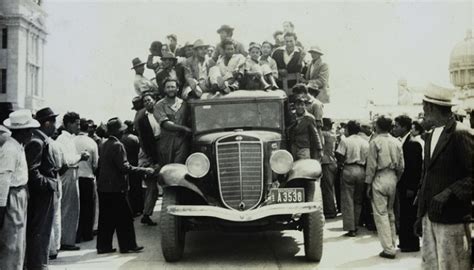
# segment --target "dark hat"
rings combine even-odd
[[[333,124],[335,122],[330,118],[324,118],[322,119],[323,123],[323,126],[329,126]]]
[[[171,59],[175,61],[177,61],[177,59],[173,53],[169,52],[164,52],[162,57],[160,58],[163,60],[167,59]]]
[[[175,39],[173,40],[177,41],[177,35],[175,34],[169,34],[169,36],[168,34],[166,38],[169,39]]]
[[[122,123],[122,122],[118,117],[114,117],[114,118],[109,119],[107,123],[107,129],[109,133],[112,133],[120,131],[123,131],[128,128],[127,127],[126,125]]]
[[[133,108],[132,106],[131,110],[141,110],[139,109],[143,108],[142,98],[139,96],[137,96],[133,98],[132,102]]]
[[[219,32],[223,31],[231,32],[235,29],[233,28],[228,25],[222,25],[217,31],[217,33],[221,33]]]
[[[50,107],[45,107],[45,108],[38,110],[36,113],[35,119],[41,122],[49,119],[54,118],[58,116],[58,114],[55,114]]]
[[[130,69],[135,69],[135,68],[146,64],[146,63],[141,61],[141,60],[137,57],[133,59],[132,62],[132,68]]]

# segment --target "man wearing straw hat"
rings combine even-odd
[[[471,238],[469,224],[471,217],[471,212],[473,164],[472,155],[474,151],[474,135],[473,130],[466,127],[455,121],[451,108],[456,103],[453,103],[453,91],[442,87],[431,84],[424,95],[423,101],[424,121],[434,127],[432,131],[425,140],[424,155],[424,163],[420,189],[418,193],[418,219],[415,225],[416,231],[419,236],[422,223],[423,246],[422,251],[423,265],[424,269],[471,269]]]
[[[193,44],[194,55],[186,60],[184,63],[185,71],[185,77],[187,86],[183,90],[182,98],[185,100],[191,97],[199,98],[203,92],[208,92],[210,87],[209,80],[209,71],[211,67],[215,65],[215,63],[212,59],[206,58],[206,54],[208,45],[203,42],[202,40],[198,39]]]
[[[0,148],[0,190],[0,269],[5,269],[22,270],[25,256],[26,229],[28,197],[26,186],[28,182],[28,167],[24,147],[32,138],[32,130],[40,126],[38,122],[32,118],[30,110],[19,110],[10,114],[8,118],[2,123],[7,127],[12,130],[12,132],[0,125],[0,141],[3,142]]]
[[[312,60],[306,69],[306,72],[304,72],[304,80],[316,87],[320,92],[317,98],[324,103],[329,103],[329,96],[327,92],[329,73],[329,69],[327,64],[322,61],[321,57],[323,54],[322,50],[317,46],[313,46],[307,51],[311,54]]]

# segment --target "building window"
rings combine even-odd
[[[0,69],[0,94],[6,94],[7,92],[7,69]]]
[[[8,28],[2,28],[2,38],[1,36],[2,49],[7,49],[8,45]]]

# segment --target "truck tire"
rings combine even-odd
[[[304,242],[305,256],[309,261],[318,262],[322,259],[323,245],[323,235],[324,225],[325,221],[323,212],[321,207],[318,211],[303,215],[303,230]],[[308,190],[306,194],[309,195],[307,201],[317,201],[321,198],[318,199],[316,194],[320,194],[319,189],[316,182],[308,183]]]
[[[174,262],[178,261],[182,258],[184,249],[185,241],[185,232],[183,224],[183,218],[178,216],[170,215],[172,214],[167,213],[167,207],[170,205],[178,205],[178,194],[177,190],[173,189],[166,189],[163,195],[162,206],[160,218],[161,246],[164,258],[168,262]]]

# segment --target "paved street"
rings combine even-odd
[[[181,262],[171,264],[165,262],[161,252],[159,226],[153,227],[143,226],[137,217],[135,222],[138,244],[146,247],[142,253],[134,254],[122,254],[118,253],[102,255],[97,255],[95,247],[96,240],[80,244],[82,250],[75,252],[61,252],[56,260],[51,262],[51,270],[67,269],[214,269],[357,269],[421,269],[421,252],[405,254],[398,253],[395,260],[382,259],[378,257],[381,247],[375,234],[365,230],[360,230],[360,236],[353,238],[342,237],[342,221],[340,217],[326,222],[324,237],[324,252],[322,261],[318,263],[309,263],[304,259],[303,232],[295,231],[256,233],[191,232],[187,234],[184,258]],[[158,222],[159,210],[152,217]],[[156,210],[161,208],[159,200]]]

